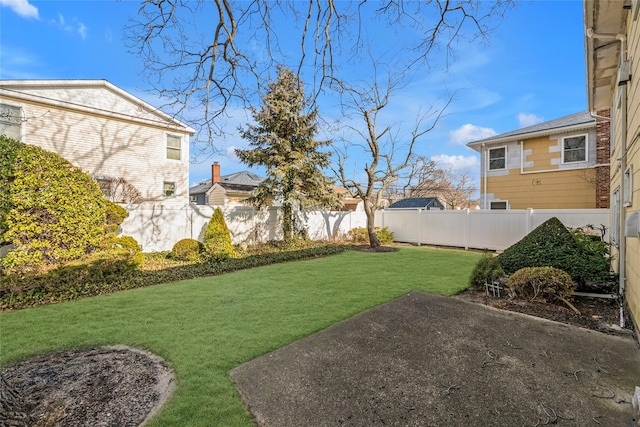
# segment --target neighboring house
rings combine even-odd
[[[611,163],[610,174],[611,214],[612,258],[620,279],[620,289],[625,295],[638,330],[640,323],[640,87],[640,4],[639,0],[625,1],[601,1],[585,0],[584,5],[585,40],[587,79],[588,109],[599,116],[611,117]]]
[[[364,212],[364,208],[362,199],[352,196],[350,192],[346,189],[340,186],[334,185],[333,187],[336,194],[338,194],[341,206],[333,209],[339,211],[353,211]]]
[[[421,197],[419,198],[407,198],[399,200],[390,205],[388,209],[394,209],[417,208],[429,210],[444,210],[445,208],[443,204],[435,197]]]
[[[135,194],[135,202],[149,202],[156,204],[188,204],[189,139],[194,133],[193,129],[105,80],[0,80],[0,133],[58,154],[104,183],[127,183],[130,194]]]
[[[217,162],[212,165],[212,178],[204,181],[189,189],[189,194],[191,203],[199,205],[208,205],[224,207],[233,206],[242,206],[247,205],[246,200],[264,179],[256,174],[246,171],[239,172],[227,175],[221,176],[220,171],[220,166]]]
[[[609,133],[607,121],[598,122],[587,112],[582,112],[470,143],[467,145],[481,154],[480,209],[564,209],[609,208],[609,199],[608,177],[609,171]]]

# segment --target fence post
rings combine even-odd
[[[418,228],[417,245],[420,246],[421,244],[421,213],[422,209],[418,208],[417,210],[418,216],[417,214],[418,220]]]
[[[470,213],[469,208],[465,208],[466,213],[466,217],[465,236],[465,250],[469,249],[470,229]]]
[[[533,208],[527,208],[527,217],[526,230],[526,234],[529,234],[532,230],[532,222]]]

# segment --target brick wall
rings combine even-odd
[[[610,208],[610,121],[606,119],[597,119],[596,130],[596,208]],[[607,109],[598,111],[597,115],[603,117],[610,117],[610,111]]]

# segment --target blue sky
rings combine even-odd
[[[582,7],[582,1],[518,1],[516,10],[511,10],[492,35],[489,45],[458,45],[456,59],[448,70],[437,69],[417,71],[412,82],[395,95],[385,117],[399,129],[411,130],[420,108],[424,109],[435,102],[445,89],[447,93],[457,92],[454,101],[437,127],[420,140],[416,152],[436,161],[442,166],[466,170],[477,180],[480,171],[479,156],[465,145],[468,141],[475,140],[586,110],[586,94]],[[129,53],[125,47],[123,28],[138,11],[139,1],[70,1],[0,0],[0,79],[104,79],[158,107],[160,102],[146,91],[149,87],[140,73],[142,66],[141,59]],[[235,147],[246,147],[246,143],[235,134],[215,143],[221,153],[212,157],[200,156],[191,163],[190,185],[209,177],[211,161],[220,161],[223,174],[248,169],[231,155]],[[342,116],[333,101],[320,104],[320,113],[329,119]],[[247,122],[246,114],[238,109],[230,120],[233,128]],[[353,155],[353,164],[361,168],[364,162]]]

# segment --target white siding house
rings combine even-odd
[[[0,80],[0,133],[56,153],[95,177],[106,179],[124,179],[140,193],[134,202],[157,205],[185,205],[189,204],[188,185],[189,163],[189,137],[195,133],[193,129],[105,80]]]

